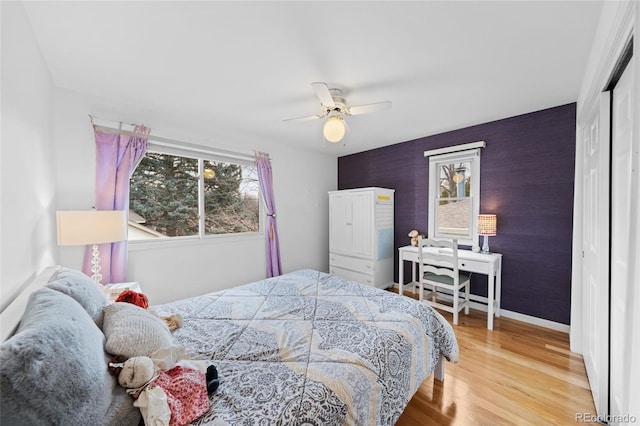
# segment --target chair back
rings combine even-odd
[[[437,240],[429,238],[424,238],[418,237],[418,248],[420,277],[424,277],[424,273],[429,272],[438,275],[445,275],[452,278],[454,285],[459,284],[458,255],[458,248],[457,239],[447,240]],[[424,259],[429,259],[428,265],[424,263]]]

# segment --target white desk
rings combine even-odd
[[[493,330],[493,316],[500,317],[501,277],[502,254],[494,253],[485,254],[459,249],[458,252],[458,259],[459,269],[465,271],[482,274],[488,276],[488,298],[470,294],[470,300],[479,301],[487,304],[488,315],[487,326],[488,330]],[[418,281],[416,279],[416,269],[415,265],[419,260],[418,247],[410,246],[399,247],[399,294],[403,294],[403,285],[410,285],[414,288]],[[404,284],[404,261],[412,261],[412,280],[409,284]],[[437,248],[429,248],[422,249],[436,252]],[[423,262],[429,262],[429,259],[423,258]]]

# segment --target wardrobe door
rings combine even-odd
[[[374,254],[374,208],[373,191],[365,191],[367,192],[354,193],[352,197],[352,224],[351,255],[371,259]]]
[[[329,234],[329,248],[331,253],[345,254],[349,254],[351,248],[352,214],[351,197],[347,194],[330,194],[329,203],[329,208],[330,220],[329,225],[330,229]]]

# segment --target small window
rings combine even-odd
[[[255,162],[244,161],[240,162],[226,161],[201,153],[193,153],[193,157],[183,153],[152,151],[151,144],[149,150],[134,172],[130,180],[129,224],[129,241],[182,237],[203,237],[212,235],[256,233],[260,231],[260,216],[259,187]]]
[[[472,245],[477,244],[477,218],[479,211],[479,188],[480,152],[478,148],[454,153],[430,156],[429,161],[429,214],[428,218],[429,236],[437,238],[457,238],[460,245]]]

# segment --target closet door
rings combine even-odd
[[[632,359],[633,330],[638,326],[633,321],[633,272],[630,256],[632,245],[638,243],[629,239],[632,223],[631,207],[633,174],[632,169],[632,158],[634,107],[633,75],[634,61],[632,57],[613,91],[611,169],[611,278],[610,373],[610,414],[623,416],[629,413],[631,408],[629,397],[632,379],[628,370],[635,360]]]
[[[583,148],[583,270],[582,281],[583,297],[583,357],[598,416],[608,414],[609,324],[609,208],[610,92],[604,92],[594,104],[587,125],[581,129]]]

